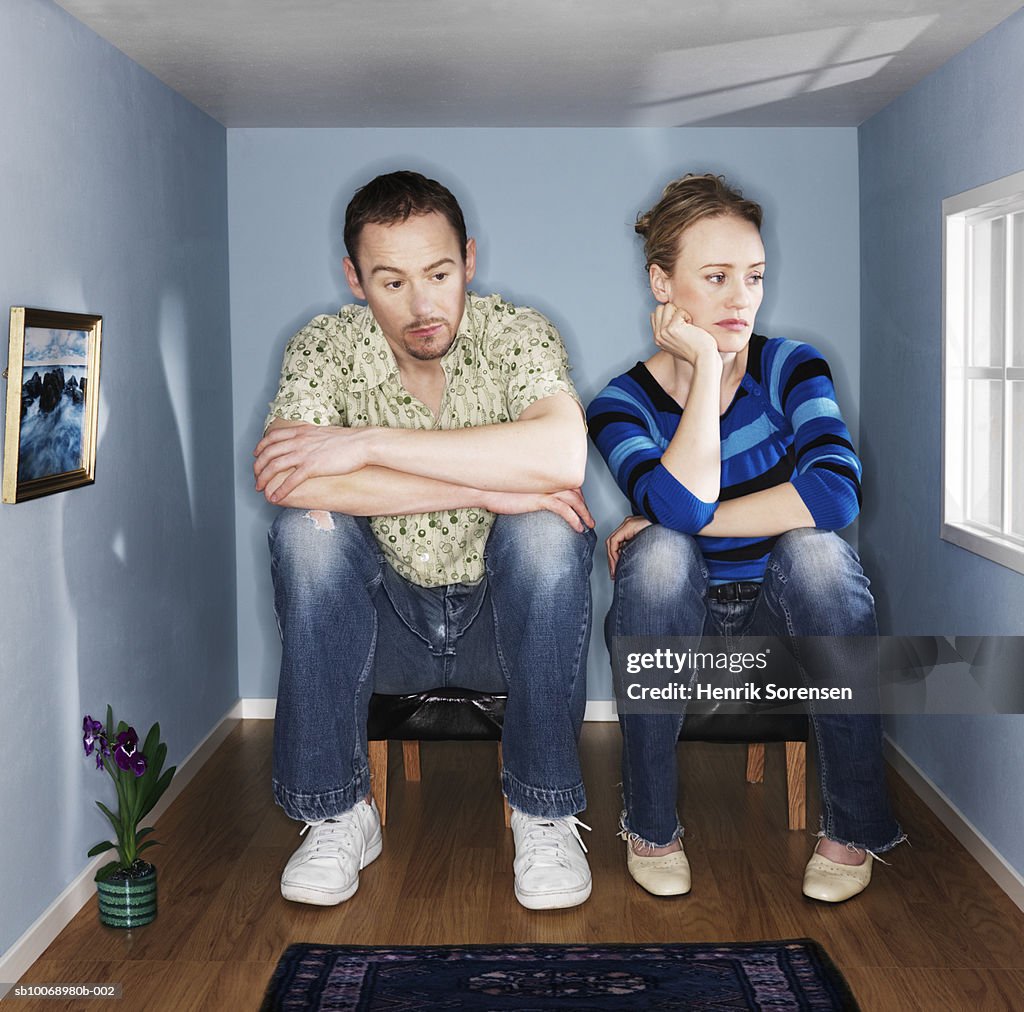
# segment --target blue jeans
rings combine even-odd
[[[683,649],[696,649],[703,635],[726,637],[752,635],[781,637],[796,654],[804,682],[853,688],[855,700],[877,699],[877,649],[852,649],[836,637],[866,637],[858,642],[870,645],[877,632],[873,599],[855,551],[833,532],[799,528],[780,536],[770,556],[760,594],[752,601],[721,602],[707,597],[709,571],[694,537],[659,526],[650,526],[623,547],[617,566],[613,603],[604,626],[609,647],[616,636],[689,637]],[[809,713],[817,743],[822,806],[822,831],[828,838],[877,853],[889,850],[904,838],[890,811],[882,749],[881,722],[877,712],[860,715],[819,715],[810,701]],[[676,745],[685,713],[621,714],[624,809],[622,831],[654,846],[665,846],[684,832],[676,812],[677,784]],[[821,638],[797,643],[793,637]]]
[[[375,691],[398,694],[451,686],[508,694],[503,731],[503,789],[513,807],[530,814],[558,818],[587,807],[576,746],[586,703],[586,660],[591,624],[590,574],[595,538],[591,530],[581,535],[550,511],[497,517],[486,545],[486,577],[478,583],[424,589],[401,578],[385,560],[366,520],[339,513],[319,514],[319,523],[301,509],[284,509],[269,534],[277,618],[283,646],[274,736],[273,785],[276,802],[294,819],[314,821],[337,816],[357,803],[370,789],[366,737],[369,696]]]

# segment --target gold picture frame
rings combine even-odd
[[[15,503],[94,483],[95,477],[102,317],[98,316],[12,306],[10,316],[8,368],[2,373],[7,380],[6,415],[2,493],[3,503]]]

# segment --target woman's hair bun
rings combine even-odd
[[[667,274],[672,272],[679,250],[679,239],[686,230],[706,217],[734,216],[748,221],[760,231],[763,209],[755,202],[744,198],[739,190],[731,187],[723,177],[708,173],[703,175],[688,174],[667,184],[660,199],[649,211],[639,214],[634,229],[643,238],[647,270],[653,264],[658,264]]]

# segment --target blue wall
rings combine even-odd
[[[538,308],[556,322],[567,344],[578,390],[586,402],[615,374],[650,354],[649,298],[639,239],[631,227],[638,211],[650,207],[667,181],[687,171],[723,172],[765,205],[768,271],[759,331],[813,341],[830,357],[851,431],[857,428],[856,396],[859,387],[858,196],[855,129],[679,130],[576,129],[350,130],[230,129],[228,133],[229,222],[236,461],[239,667],[242,697],[275,697],[279,656],[265,534],[275,512],[253,490],[250,453],[261,432],[287,338],[313,316],[352,301],[341,270],[343,211],[354,189],[380,172],[409,166],[441,179],[457,193],[479,245],[476,292],[499,291],[508,298]],[[611,699],[610,671],[599,628],[612,596],[602,551],[598,553],[593,581],[597,627],[590,654],[590,699]],[[603,538],[620,521],[627,507],[596,452],[591,457],[585,491]]]
[[[101,314],[104,318],[97,484],[0,510],[0,688],[6,744],[0,793],[5,828],[0,869],[0,951],[7,949],[85,866],[87,848],[110,832],[92,799],[113,800],[112,786],[81,754],[82,713],[101,713],[107,702],[143,730],[159,718],[174,763],[190,752],[237,698],[231,426],[225,130],[47,0],[4,0],[0,10],[0,306],[23,305]]]
[[[1020,102],[1024,91],[1024,11],[1006,21],[860,127],[862,333],[861,448],[867,473],[876,475],[876,487],[867,491],[859,541],[866,566],[885,575],[877,587],[883,629],[899,633],[1021,635],[1024,631],[1024,576],[940,540],[941,272],[941,200],[1024,168],[1024,125]],[[889,734],[1021,873],[1024,869],[1024,717],[904,718],[889,721]]]

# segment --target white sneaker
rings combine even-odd
[[[533,910],[572,907],[585,901],[591,893],[592,877],[585,854],[586,850],[576,826],[591,829],[573,816],[554,819],[532,816],[513,808],[511,822],[516,852],[514,861],[515,897],[525,907]]]
[[[334,819],[306,824],[300,835],[309,833],[285,866],[281,881],[282,897],[291,901],[325,906],[338,904],[352,896],[358,888],[359,871],[379,856],[382,846],[380,819],[375,803],[361,800],[352,808]]]

